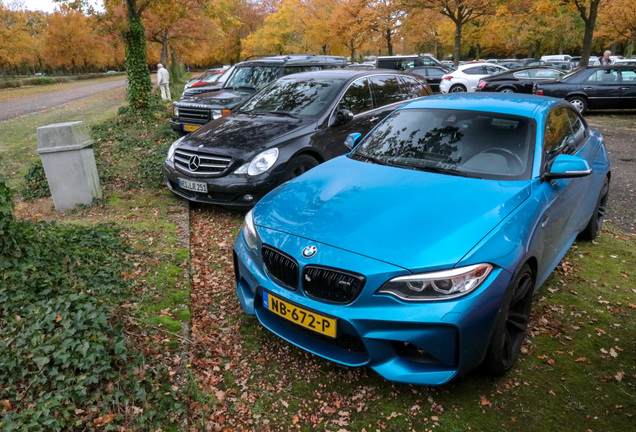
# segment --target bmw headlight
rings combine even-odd
[[[175,141],[169,148],[166,160],[172,162],[173,160],[174,154],[179,144],[185,137],[186,136],[183,136]]]
[[[494,266],[484,263],[449,270],[398,277],[387,282],[375,293],[391,295],[405,301],[431,301],[453,299],[467,294],[475,290],[487,277],[491,272]]]
[[[248,245],[253,251],[257,251],[259,247],[260,239],[254,223],[253,214],[253,210],[250,210],[245,217],[245,221],[244,226],[242,231],[244,239]]]
[[[274,165],[278,158],[279,154],[278,148],[273,148],[262,152],[259,154],[250,162],[243,165],[236,170],[234,174],[247,174],[251,176],[255,176],[263,173],[270,169]]]

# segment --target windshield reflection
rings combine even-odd
[[[297,116],[315,116],[322,112],[334,100],[342,86],[343,80],[333,79],[311,79],[283,78],[250,100],[240,108],[240,112],[257,114],[264,113]]]
[[[398,110],[383,122],[362,142],[355,149],[350,156],[356,159],[404,168],[480,178],[514,180],[529,179],[531,170],[532,158],[531,146],[533,131],[528,118],[487,112],[451,110],[413,109]]]

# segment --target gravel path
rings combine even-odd
[[[0,102],[0,122],[25,115],[43,111],[75,100],[93,96],[98,93],[120,88],[126,87],[126,78],[122,77],[120,80],[104,82],[98,82],[92,81],[88,82],[84,85],[62,90],[30,96],[22,97],[17,99]]]

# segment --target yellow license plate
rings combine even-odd
[[[195,131],[201,127],[198,125],[183,125],[184,131],[188,131],[190,132]]]
[[[266,309],[286,319],[304,327],[324,335],[334,338],[336,337],[336,320],[332,319],[289,303],[263,290],[263,304]]]

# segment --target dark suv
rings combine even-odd
[[[170,121],[172,128],[179,132],[192,132],[211,121],[225,115],[255,94],[256,92],[282,76],[300,72],[346,67],[347,63],[344,57],[315,55],[298,55],[276,56],[247,61],[237,64],[221,90],[213,93],[206,93],[180,99],[173,104],[173,115]]]
[[[385,56],[376,58],[375,63],[375,67],[378,68],[400,70],[404,71],[410,68],[422,66],[436,66],[448,69],[431,55],[421,55],[389,56]]]
[[[168,188],[174,193],[191,201],[209,203],[233,207],[251,207],[270,190],[283,182],[299,175],[325,161],[348,152],[345,140],[350,133],[365,134],[390,113],[412,99],[432,93],[424,78],[399,71],[341,69],[302,73],[282,77],[228,115],[218,118],[193,133],[180,138],[170,148],[163,170]]]

